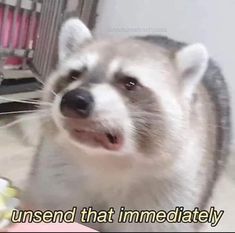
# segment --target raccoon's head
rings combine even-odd
[[[95,152],[100,151],[115,154],[141,154],[145,156],[160,153],[167,148],[176,149],[182,139],[187,117],[197,85],[201,79],[207,66],[208,57],[206,49],[200,44],[189,45],[174,53],[157,45],[136,38],[100,40],[95,40],[86,26],[80,20],[72,18],[65,22],[62,27],[59,38],[59,61],[57,69],[49,78],[45,91],[45,100],[53,102],[53,119],[58,128],[60,133],[64,133],[77,146]],[[56,92],[56,96],[51,93]]]

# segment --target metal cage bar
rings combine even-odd
[[[37,39],[32,63],[34,67],[43,80],[49,73],[54,60],[55,55],[56,40],[58,33],[59,28],[62,22],[63,14],[66,2],[65,0],[52,0],[48,1],[43,1],[42,6],[41,20],[40,21],[38,34],[39,36]]]
[[[21,0],[17,0],[16,4],[14,8],[13,15],[13,21],[12,26],[10,31],[10,35],[9,46],[10,51],[13,51],[14,47],[14,39],[16,35],[17,37],[16,32],[16,25],[17,19],[20,9],[21,4]]]
[[[0,95],[12,96],[16,99],[24,100],[29,99],[40,98],[41,81],[37,79],[44,80],[53,68],[57,62],[58,33],[61,25],[64,20],[70,17],[75,16],[79,17],[91,30],[94,25],[95,11],[98,0],[0,0]],[[10,57],[19,57],[24,61],[21,70],[9,70],[10,68],[4,69],[4,62]],[[2,110],[3,103],[0,99],[0,113]],[[9,105],[10,109],[15,109]],[[26,79],[30,80],[25,83]],[[32,79],[34,80],[32,84]]]
[[[0,5],[2,12],[2,20],[0,17],[0,58],[3,59],[9,56],[14,56],[26,58],[31,58],[33,54],[33,50],[34,38],[33,34],[35,31],[36,23],[36,19],[41,10],[41,3],[37,0],[0,0]]]
[[[0,42],[1,48],[3,48],[4,32],[6,29],[6,24],[9,11],[10,6],[6,5],[3,9],[4,9],[3,12],[3,18],[1,28],[1,38]]]

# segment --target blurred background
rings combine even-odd
[[[95,37],[125,37],[133,35],[139,35],[158,34],[168,36],[174,39],[190,43],[200,42],[206,45],[211,56],[220,66],[227,81],[231,96],[232,116],[234,120],[235,107],[235,58],[234,54],[235,48],[235,29],[233,23],[235,19],[235,0],[127,0],[123,1],[117,0],[0,0],[0,122],[2,126],[11,124],[13,118],[18,120],[21,115],[35,108],[34,101],[40,98],[41,89],[46,78],[57,62],[57,41],[59,28],[64,20],[73,16],[77,16],[92,30]],[[33,152],[36,132],[35,124],[25,121],[20,124],[21,130],[10,127],[0,128],[0,176],[5,176],[13,180],[18,186],[23,187],[28,173]],[[205,230],[214,231],[234,231],[233,223],[235,215],[235,168],[234,149],[232,145],[232,151],[226,172],[219,182],[215,194],[211,203],[216,207],[225,210],[225,214],[217,228]],[[32,134],[27,143],[22,136],[22,130]]]

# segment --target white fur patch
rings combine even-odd
[[[95,100],[94,118],[99,122],[101,122],[103,126],[112,129],[119,129],[123,132],[124,140],[124,144],[123,148],[121,152],[124,152],[128,153],[133,152],[134,145],[132,140],[131,142],[133,125],[127,109],[124,103],[122,98],[115,89],[108,84],[99,84],[91,88],[91,92]]]
[[[71,55],[71,54],[79,49],[84,42],[91,39],[92,37],[90,30],[86,27],[84,23],[77,18],[71,18],[68,20],[62,25],[61,30],[59,37],[59,60],[62,61],[67,57]]]
[[[85,53],[87,54],[80,53],[82,54],[72,56],[64,62],[63,67],[66,71],[73,70],[79,70],[85,67],[90,70],[97,64],[99,59],[99,55],[96,53]]]
[[[108,69],[107,74],[109,77],[113,75],[114,73],[120,69],[121,62],[121,58],[115,58],[114,61],[113,59],[109,65]]]
[[[206,48],[201,44],[195,44],[187,46],[179,51],[176,55],[176,64],[181,76],[183,77],[184,87],[184,93],[186,97],[190,97],[191,96],[196,85],[200,82],[207,67],[208,63],[209,56]]]

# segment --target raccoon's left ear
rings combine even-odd
[[[71,18],[66,21],[63,24],[60,31],[59,38],[59,59],[60,63],[62,61],[73,53],[79,50],[79,49],[83,43],[93,38],[90,31],[85,25],[82,21],[77,18]]]
[[[177,67],[183,82],[183,90],[185,97],[190,98],[193,94],[198,84],[201,80],[206,70],[208,65],[209,57],[207,50],[204,45],[200,44],[193,44],[182,48],[181,50],[176,53],[175,58],[176,65]]]

